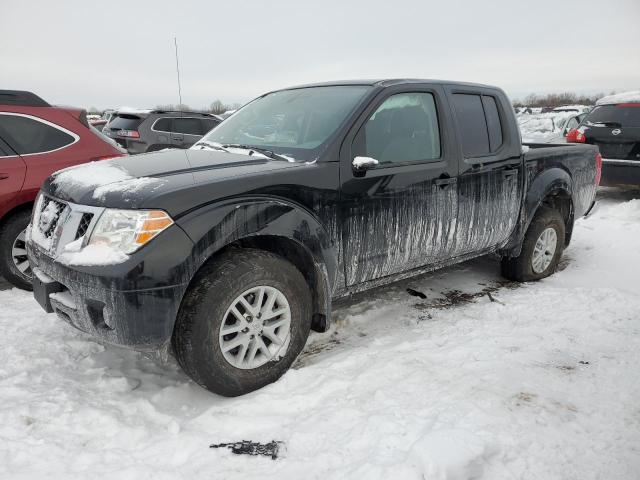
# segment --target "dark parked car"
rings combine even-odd
[[[103,129],[103,133],[112,138],[126,149],[131,154],[150,152],[170,148],[189,148],[205,134],[219,124],[222,120],[216,115],[196,112],[151,110],[119,110]]]
[[[84,110],[64,107],[53,107],[33,93],[22,91],[0,90],[0,274],[17,287],[31,290],[31,273],[25,247],[25,229],[29,222],[33,203],[43,181],[54,171],[86,162],[124,155],[123,151],[90,127]]]
[[[279,379],[303,348],[310,329],[326,331],[331,321],[332,300],[488,253],[501,254],[503,276],[518,281],[536,280],[552,274],[571,237],[574,221],[586,214],[592,205],[599,176],[597,147],[575,145],[523,148],[511,103],[501,89],[481,85],[420,80],[389,80],[317,84],[268,93],[247,104],[189,150],[163,152],[107,162],[114,172],[102,175],[128,179],[105,185],[89,180],[94,167],[82,167],[52,176],[44,183],[35,213],[28,246],[35,273],[34,296],[43,307],[78,328],[108,342],[153,352],[172,346],[181,365],[193,379],[211,391],[230,396],[244,394]],[[67,221],[56,212],[72,212]]]
[[[567,142],[590,144],[598,146],[603,159],[602,179],[601,184],[606,186],[625,185],[640,185],[640,91],[613,95],[600,99],[593,110],[585,117],[579,127],[570,131],[567,135]]]

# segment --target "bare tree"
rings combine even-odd
[[[564,105],[576,104],[587,105],[594,105],[598,99],[605,95],[602,93],[591,95],[581,95],[570,92],[564,92],[562,93],[553,93],[544,95],[530,94],[522,100],[514,100],[513,105],[516,107],[556,107]]]
[[[214,114],[221,114],[228,110],[228,107],[222,103],[219,99],[216,99],[215,101],[210,104],[209,111]]]

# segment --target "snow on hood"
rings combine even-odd
[[[123,167],[107,161],[96,161],[60,170],[55,175],[51,183],[71,196],[81,193],[89,189],[94,189],[93,198],[99,199],[112,192],[134,192],[148,186],[155,184],[159,187],[164,181],[160,179],[147,177],[134,177]]]
[[[607,105],[625,103],[640,103],[640,89],[635,91],[630,91],[612,95],[606,96],[600,99],[596,103],[596,105]]]

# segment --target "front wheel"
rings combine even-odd
[[[251,392],[277,380],[285,373],[305,345],[311,326],[311,295],[304,277],[291,263],[272,253],[251,249],[241,249],[227,253],[205,265],[197,275],[182,302],[172,340],[177,359],[187,374],[208,390],[224,396],[236,396]]]
[[[30,220],[30,211],[22,211],[7,219],[0,232],[0,273],[8,281],[17,287],[27,290],[32,290],[32,271],[27,257],[26,244],[26,229]]]
[[[547,277],[555,272],[563,251],[565,238],[565,225],[561,214],[557,210],[546,207],[541,207],[536,214],[527,231],[524,238],[521,251],[519,257],[502,257],[502,275],[508,279],[522,282],[537,280]]]

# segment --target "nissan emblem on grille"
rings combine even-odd
[[[59,216],[64,209],[64,205],[61,205],[54,201],[48,200],[41,212],[39,218],[39,229],[46,237],[50,237],[53,233],[58,222]]]

